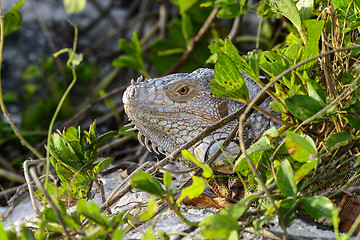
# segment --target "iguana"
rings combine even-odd
[[[242,103],[234,100],[216,97],[212,93],[209,82],[213,81],[214,73],[212,69],[201,68],[191,73],[181,73],[173,74],[159,78],[147,79],[140,77],[136,81],[132,80],[130,85],[126,90],[123,96],[124,109],[134,127],[138,132],[138,139],[148,150],[167,155],[173,152],[183,144],[199,134],[205,127],[212,124],[245,105]],[[203,139],[188,150],[200,161],[205,163],[219,147],[225,139],[237,125],[238,121],[234,120]],[[255,111],[246,121],[245,134],[248,145],[268,128],[275,125],[279,126],[275,121],[259,112]],[[219,185],[217,181],[208,182],[210,186],[216,193],[234,200],[240,200],[243,196],[242,184],[226,180],[224,184],[232,184],[232,186]],[[227,159],[236,157],[240,152],[239,144],[236,137],[215,162],[216,170],[229,174],[233,170],[228,168]],[[249,98],[253,99],[261,89],[260,86],[244,74],[243,76],[249,92]],[[259,107],[269,110],[270,99],[266,99]],[[180,164],[189,166],[189,163],[180,157]]]

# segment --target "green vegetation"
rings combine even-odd
[[[39,198],[49,203],[40,214],[36,229],[23,225],[19,234],[14,230],[4,231],[0,225],[0,239],[100,239],[119,239],[132,228],[148,221],[153,221],[162,204],[174,211],[181,220],[190,226],[199,227],[203,238],[226,239],[238,239],[238,233],[250,226],[257,231],[277,216],[283,230],[297,217],[298,212],[306,213],[316,220],[323,218],[334,228],[337,239],[348,239],[360,222],[359,216],[348,233],[339,237],[339,228],[342,229],[339,214],[340,209],[332,203],[339,202],[350,193],[359,196],[360,162],[360,101],[359,48],[360,6],[359,1],[341,0],[307,0],[295,2],[291,0],[263,0],[251,7],[247,1],[223,0],[211,1],[189,0],[172,0],[170,8],[177,9],[176,15],[163,29],[158,24],[153,30],[141,35],[133,30],[132,40],[120,39],[118,45],[121,54],[112,60],[113,70],[88,91],[84,101],[77,102],[70,91],[75,85],[85,86],[94,72],[94,64],[84,60],[77,47],[77,30],[76,26],[73,48],[60,50],[57,54],[67,52],[70,57],[59,73],[55,71],[57,59],[47,56],[39,59],[39,65],[29,65],[23,75],[26,81],[25,96],[29,103],[24,109],[21,127],[13,123],[4,103],[16,102],[17,94],[2,93],[0,80],[0,106],[9,124],[0,118],[0,148],[20,151],[16,161],[8,161],[17,169],[29,155],[41,159],[47,150],[46,161],[54,166],[61,183],[58,187],[48,179],[49,165],[45,168],[45,191],[37,184]],[[82,199],[87,197],[93,181],[101,188],[97,180],[99,173],[109,165],[112,158],[98,154],[99,145],[113,136],[111,132],[96,137],[95,121],[87,131],[81,131],[79,127],[68,127],[64,130],[53,133],[53,124],[63,126],[79,124],[80,116],[74,114],[79,111],[84,115],[97,103],[103,101],[108,111],[113,113],[118,124],[122,125],[123,114],[117,112],[110,88],[111,83],[121,70],[126,69],[148,77],[155,70],[160,75],[176,72],[189,72],[199,67],[211,67],[215,69],[215,79],[210,85],[215,95],[244,102],[249,106],[240,118],[239,139],[243,154],[232,163],[234,172],[245,187],[247,194],[241,201],[205,218],[200,222],[191,222],[182,216],[179,203],[185,198],[193,199],[204,191],[205,185],[203,178],[210,179],[214,177],[211,164],[202,164],[186,150],[182,150],[183,156],[196,164],[202,172],[192,177],[192,184],[182,189],[171,188],[172,176],[166,171],[161,182],[150,174],[154,167],[146,172],[136,171],[131,178],[131,186],[152,195],[145,209],[135,216],[125,211],[108,217],[105,213],[106,206],[99,207]],[[245,116],[256,100],[249,99],[247,89],[240,71],[262,86],[273,100],[270,107],[281,115],[282,128],[271,128],[246,150],[242,133]],[[234,35],[237,20],[255,12],[261,18],[257,37],[246,38],[255,40],[256,50],[239,52],[245,37]],[[3,16],[1,23],[1,38],[0,55],[4,47],[4,37],[21,27],[19,9],[25,0],[21,0]],[[37,77],[46,79],[48,91],[52,92],[50,100],[35,97],[40,86],[36,82]],[[142,239],[169,239],[169,234],[158,232],[150,224]],[[81,11],[88,2],[84,1],[64,1],[66,11],[70,13]],[[72,203],[77,200],[77,209],[68,214],[64,203]],[[234,23],[234,29],[227,29],[219,19],[225,19]],[[44,140],[47,135],[46,148],[33,148]],[[158,30],[167,32],[157,39],[153,34]],[[127,140],[132,139],[124,135],[125,126],[118,131]],[[2,184],[11,186],[13,180],[9,178]],[[7,152],[0,152],[6,159],[12,155]],[[28,151],[18,144],[18,140],[27,147]],[[255,211],[247,212],[250,207],[254,207]]]

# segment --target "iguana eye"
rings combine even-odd
[[[188,87],[186,86],[184,86],[178,90],[178,93],[181,95],[186,95],[189,91]]]
[[[186,102],[198,96],[203,87],[197,80],[193,79],[184,79],[180,78],[172,81],[164,86],[164,90],[167,96],[172,100],[178,102]]]

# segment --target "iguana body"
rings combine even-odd
[[[149,79],[140,78],[129,86],[123,96],[124,109],[129,118],[139,131],[138,139],[150,151],[160,152],[167,155],[198,134],[207,126],[212,124],[243,106],[241,102],[217,97],[212,94],[208,82],[213,80],[214,72],[210,69],[199,69],[191,73],[174,74],[159,78]],[[189,149],[199,161],[206,162],[219,147],[224,140],[238,124],[236,119],[203,139]],[[258,112],[254,112],[246,121],[245,134],[249,142],[255,139],[265,130],[274,125],[274,121]],[[242,185],[237,182],[233,182],[226,177],[221,184],[215,181],[208,182],[211,186],[215,193],[238,201],[243,195]],[[217,166],[226,165],[226,158],[232,158],[238,155],[240,151],[236,138],[230,144],[223,154],[217,160]],[[246,76],[244,77],[249,93],[249,98],[252,99],[260,90],[259,86]],[[343,222],[350,225],[354,221],[344,210]],[[262,103],[261,108],[268,108],[269,100]],[[351,214],[355,219],[360,209],[359,206],[356,212]],[[181,164],[186,164],[183,159],[179,159]],[[341,230],[347,230],[347,226]]]
[[[198,135],[205,127],[212,124],[243,106],[242,103],[232,100],[217,97],[212,94],[208,82],[213,80],[213,70],[209,69],[199,69],[189,74],[184,73],[146,80],[139,78],[137,82],[133,81],[124,94],[123,99],[125,111],[132,122],[139,131],[139,140],[151,151],[160,152],[166,155],[172,152],[188,141],[193,137]],[[239,123],[236,121],[232,121],[203,139],[190,149],[197,159],[204,162],[217,150],[219,146],[235,127]],[[259,113],[255,113],[246,121],[246,136],[249,141],[259,136],[259,133],[268,128],[271,122],[269,118]],[[221,155],[217,160],[218,163],[224,161],[227,157],[235,157],[240,151],[237,141],[233,141],[226,150],[225,155]],[[258,85],[245,76],[250,98],[254,97],[260,89]]]

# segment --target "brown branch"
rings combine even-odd
[[[168,75],[177,71],[181,66],[185,64],[188,59],[189,59],[191,54],[195,49],[195,48],[200,41],[208,30],[212,21],[214,20],[219,9],[218,8],[214,8],[207,19],[204,24],[199,31],[195,37],[191,45],[184,53],[179,60],[165,75]]]
[[[342,114],[351,114],[355,116],[360,119],[360,115],[352,111],[337,111],[337,113]]]

